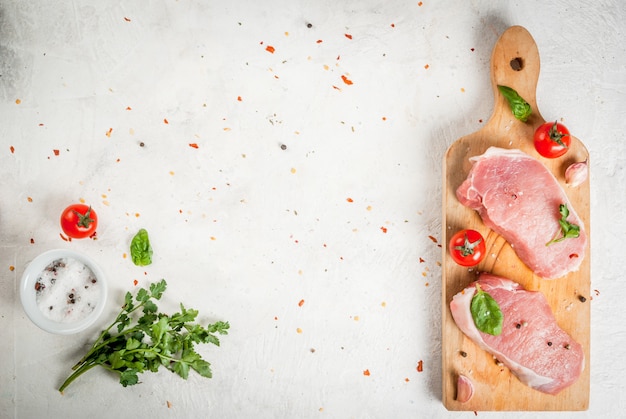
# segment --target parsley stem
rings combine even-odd
[[[102,332],[89,350],[80,361],[77,362],[72,368],[72,370],[75,370],[85,363],[93,353],[105,346],[109,343],[119,338],[119,336],[113,336],[105,340],[104,338],[115,325],[120,322],[120,318],[124,312],[130,314],[143,307],[145,303],[143,302],[133,307],[129,312],[123,307],[122,309],[114,321],[105,329]],[[133,332],[137,330],[133,328],[124,332],[124,334],[128,334],[128,332]]]
[[[76,379],[84,373],[93,368],[99,365],[101,365],[97,363],[93,363],[89,364],[84,364],[67,378],[64,382],[59,389],[59,392],[62,394],[65,389],[66,388]]]

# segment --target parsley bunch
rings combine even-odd
[[[73,372],[58,389],[62,393],[78,376],[99,365],[120,375],[120,384],[124,387],[138,383],[138,374],[148,371],[155,372],[162,366],[186,380],[191,369],[204,377],[211,378],[212,374],[209,362],[205,361],[194,349],[195,343],[211,343],[219,347],[218,335],[228,334],[229,323],[219,321],[205,327],[193,322],[198,314],[197,310],[187,309],[180,303],[180,311],[170,316],[159,312],[154,300],[159,300],[166,289],[166,280],[150,284],[149,289],[142,288],[138,290],[135,299],[128,291],[125,296],[125,304],[115,320],[99,337],[82,359],[72,368]],[[116,326],[117,334],[112,334],[111,329]]]

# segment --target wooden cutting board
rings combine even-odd
[[[588,152],[582,143],[573,136],[570,149],[565,156],[555,159],[545,159],[535,151],[532,138],[536,128],[545,121],[537,108],[536,89],[540,66],[538,48],[529,32],[521,26],[512,26],[503,33],[493,49],[491,60],[491,82],[494,94],[494,108],[492,116],[482,129],[459,139],[450,146],[443,160],[443,226],[442,323],[443,403],[448,410],[527,410],[531,411],[586,410],[589,404],[590,306],[593,295],[590,289],[590,253],[588,244],[582,265],[578,271],[556,280],[545,280],[534,275],[519,259],[505,240],[485,226],[476,212],[461,205],[454,192],[466,177],[471,167],[469,157],[482,154],[489,146],[520,149],[541,161],[557,178],[583,222],[588,235],[590,230],[589,180],[575,188],[565,185],[564,172],[569,163],[588,160]],[[538,290],[546,296],[560,326],[583,346],[586,359],[584,372],[574,384],[557,395],[548,395],[525,386],[505,367],[498,366],[493,357],[479,348],[460,331],[454,322],[449,307],[452,297],[473,281],[477,271],[484,271],[510,278],[530,290]],[[447,251],[447,244],[455,232],[464,228],[472,228],[483,233],[487,246],[487,256],[475,269],[463,268],[453,262]],[[497,89],[497,84],[514,88],[532,107],[532,115],[525,124],[513,118],[509,105]],[[458,374],[468,376],[474,384],[474,396],[467,404],[455,401]],[[559,119],[560,115],[548,115],[551,121]]]

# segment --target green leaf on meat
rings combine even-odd
[[[479,284],[476,282],[476,292],[471,301],[470,310],[477,329],[485,333],[496,336],[501,334],[503,324],[504,316],[497,302],[493,299],[491,295],[481,289]]]

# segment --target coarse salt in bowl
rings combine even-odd
[[[30,262],[22,276],[20,286],[20,296],[22,304],[27,315],[36,325],[47,332],[64,335],[77,333],[84,330],[93,324],[102,313],[107,299],[107,287],[104,273],[98,265],[89,256],[75,251],[62,249],[55,249],[42,253]]]

